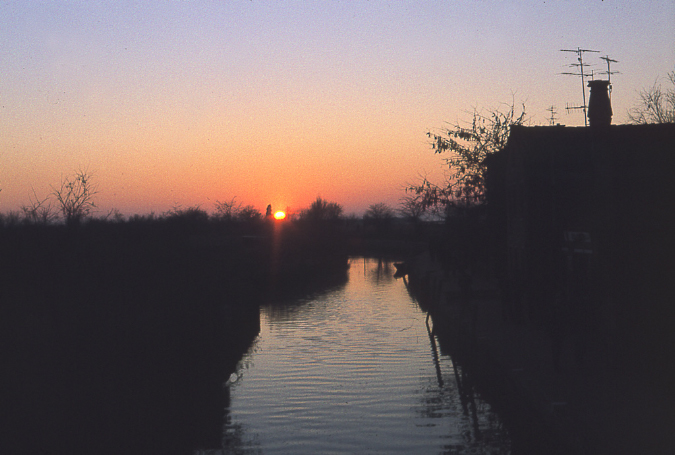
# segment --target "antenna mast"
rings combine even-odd
[[[550,126],[554,126],[556,122],[557,118],[556,116],[557,112],[555,106],[551,105],[548,109],[545,109],[551,113],[550,119],[549,117]]]
[[[597,53],[601,51],[585,49],[578,48],[576,49],[562,49],[559,51],[566,52],[573,52],[577,54],[578,64],[572,64],[569,66],[575,67],[579,67],[579,73],[563,73],[561,74],[579,76],[581,77],[583,104],[582,106],[571,107],[567,106],[566,108],[567,110],[576,109],[582,109],[584,114],[585,126],[588,126],[587,115],[587,109],[585,93],[585,84],[584,77],[592,77],[592,74],[585,74],[584,72],[583,53],[588,52],[592,52]]]
[[[616,71],[612,72],[610,66],[611,68],[611,63],[620,63],[616,60],[612,59],[607,55],[603,57],[600,57],[601,59],[606,61],[607,65],[607,69],[606,73],[608,77],[609,87],[609,92],[610,102],[611,100],[612,87],[611,80],[611,74],[620,74],[620,72]]]

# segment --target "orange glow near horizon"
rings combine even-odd
[[[269,204],[290,216],[308,207],[318,197],[342,205],[344,215],[361,214],[372,204],[385,203],[396,209],[408,185],[425,179],[442,185],[448,167],[431,146],[427,133],[442,131],[445,125],[470,120],[472,108],[492,110],[513,99],[516,108],[525,100],[532,125],[549,123],[549,106],[579,101],[578,83],[553,77],[571,59],[557,50],[582,44],[632,64],[617,67],[623,74],[613,96],[614,123],[619,124],[640,90],[672,71],[675,25],[671,24],[675,6],[671,0],[653,0],[647,6],[617,11],[607,2],[593,2],[581,19],[574,5],[552,2],[494,8],[491,2],[451,2],[345,2],[287,5],[283,2],[142,2],[131,8],[110,8],[79,2],[16,2],[10,14],[0,15],[0,35],[8,58],[0,60],[0,72],[3,76],[0,117],[0,213],[19,212],[34,199],[47,200],[62,178],[82,168],[89,173],[97,187],[95,216],[104,216],[114,209],[126,216],[164,213],[175,207],[197,207],[213,213],[218,202],[232,201],[264,212]],[[546,41],[571,27],[587,31],[572,42]],[[579,110],[559,119],[569,126],[584,124]],[[620,38],[606,40],[616,29],[623,30]],[[639,43],[650,42],[650,52],[645,53]],[[529,42],[543,42],[541,46],[518,45]],[[452,61],[466,61],[466,66],[451,65]],[[590,56],[588,63],[605,64]]]
[[[286,217],[286,213],[282,211],[276,211],[278,212],[274,213],[274,218],[277,220],[284,220]]]

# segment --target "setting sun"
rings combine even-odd
[[[282,211],[278,211],[274,213],[274,218],[277,220],[282,220],[286,218],[286,213]]]

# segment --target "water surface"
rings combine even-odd
[[[352,453],[389,454],[485,453],[510,454],[510,443],[506,429],[488,404],[463,384],[461,368],[455,368],[449,356],[441,354],[435,337],[429,335],[427,318],[410,296],[403,280],[393,278],[394,269],[390,263],[371,259],[352,259],[347,283],[322,294],[284,304],[272,304],[261,307],[261,332],[229,381],[230,406],[226,410],[223,446],[225,453],[300,454],[348,454]]]

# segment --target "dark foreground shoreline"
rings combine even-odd
[[[444,350],[468,372],[470,377],[498,408],[513,435],[513,454],[633,454],[638,453],[669,454],[675,446],[675,434],[671,431],[675,419],[675,396],[670,379],[673,367],[653,362],[654,353],[647,352],[638,360],[630,353],[625,353],[622,361],[616,362],[617,355],[612,346],[592,345],[582,363],[575,358],[575,338],[564,339],[558,367],[554,364],[551,335],[544,327],[504,319],[502,304],[496,289],[477,289],[468,300],[457,286],[457,278],[446,272],[426,254],[409,261],[409,287],[423,309],[431,314],[435,334]]]
[[[222,386],[259,331],[259,303],[331,281],[326,277],[345,276],[347,253],[332,232],[287,228],[283,233],[276,225],[262,224],[254,229],[228,229],[216,224],[186,224],[165,222],[92,223],[78,227],[29,225],[3,228],[0,233],[0,310],[4,372],[1,399],[5,422],[2,453],[188,454],[199,447],[220,447],[226,396]]]

